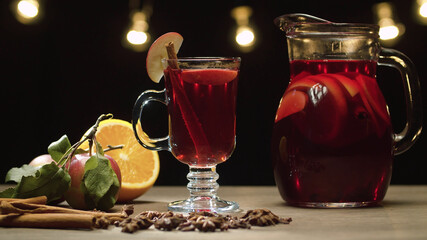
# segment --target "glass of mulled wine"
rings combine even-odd
[[[402,153],[411,147],[419,136],[422,126],[422,107],[419,81],[412,62],[403,54],[395,50],[380,47],[378,36],[378,25],[335,23],[304,14],[289,14],[275,18],[275,23],[286,33],[290,63],[290,82],[282,97],[276,114],[272,137],[272,158],[276,183],[283,199],[290,205],[305,207],[332,208],[374,206],[383,200],[391,179],[393,156]],[[377,65],[392,66],[401,72],[406,99],[407,123],[405,129],[395,135],[392,127],[387,104],[377,83],[376,76]]]
[[[229,158],[234,150],[236,142],[236,102],[237,88],[240,64],[240,58],[207,57],[201,58],[162,59],[164,69],[165,89],[161,91],[148,90],[141,94],[135,104],[133,115],[133,124],[138,141],[145,147],[151,150],[168,150],[181,162],[188,165],[190,170],[187,176],[189,182],[187,187],[190,192],[190,198],[173,202],[168,205],[169,210],[179,212],[207,211],[214,212],[230,212],[239,210],[239,205],[235,202],[222,200],[217,195],[218,185],[216,181],[219,176],[216,172],[216,165],[225,161]],[[169,135],[163,138],[151,139],[145,134],[138,133],[136,124],[141,121],[143,107],[151,101],[158,101],[167,105],[169,120]]]

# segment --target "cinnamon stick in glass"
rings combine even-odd
[[[190,102],[184,90],[179,81],[179,79],[174,79],[173,74],[169,74],[168,78],[169,77],[177,98],[179,103],[179,107],[182,113],[183,119],[184,121],[190,136],[194,144],[196,151],[199,155],[212,155],[212,153],[209,142],[203,129],[197,116],[194,111]],[[176,60],[177,58],[173,42],[170,42],[165,46],[168,54],[168,59],[172,60]],[[172,69],[179,70],[178,61],[168,61],[169,67]]]

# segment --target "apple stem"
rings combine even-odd
[[[105,152],[103,153],[113,150],[120,149],[124,148],[124,145],[122,144],[120,145],[115,146],[109,145],[106,146],[109,147],[103,150]]]
[[[91,151],[93,144],[93,140],[97,131],[100,122],[104,120],[113,118],[113,114],[109,113],[110,114],[104,114],[100,115],[95,123],[90,129],[87,134],[84,135],[82,139],[73,145],[67,151],[57,163],[57,166],[62,166],[71,160],[71,159],[75,154],[77,150],[80,146],[82,144],[87,140],[89,143],[89,156],[92,156],[92,151]],[[117,147],[118,148],[113,148],[115,149],[119,148]]]
[[[120,145],[113,146],[111,145],[107,145],[108,148],[103,149],[103,151],[104,153],[110,151],[118,149],[120,149],[124,148],[124,145],[122,144]],[[90,152],[88,151],[92,148],[87,148],[83,150],[88,152]]]

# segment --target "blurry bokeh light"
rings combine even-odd
[[[397,26],[393,25],[392,26],[388,26],[382,27],[380,28],[379,33],[380,39],[385,40],[393,39],[396,38],[399,34],[399,30]]]
[[[17,6],[18,14],[25,18],[33,18],[37,16],[38,15],[38,11],[39,5],[37,1],[31,0],[23,0],[19,2],[18,2]]]
[[[419,13],[422,17],[426,18],[427,16],[427,2],[424,2],[419,8]]]
[[[394,45],[397,41],[399,37],[403,35],[405,31],[405,26],[399,22],[395,12],[393,4],[389,2],[383,2],[377,4],[373,7],[375,19],[380,28],[379,31],[380,40],[382,40],[382,44],[387,45],[385,46],[390,46]]]
[[[142,31],[141,31],[132,30],[128,32],[127,36],[127,40],[132,44],[138,45],[143,44],[147,41],[148,37],[147,33]]]
[[[15,0],[17,1],[12,1],[11,5],[11,9],[13,13],[14,12],[16,19],[20,22],[24,24],[31,24],[37,21],[40,17],[40,6],[39,1],[35,0]]]
[[[427,25],[427,0],[416,0],[414,6],[414,10],[413,14],[416,21],[421,24],[426,25]]]
[[[235,40],[241,51],[248,52],[252,50],[256,40],[256,35],[253,29],[249,23],[250,16],[252,15],[252,8],[248,6],[239,6],[231,9],[231,15],[235,20],[237,24],[237,29],[235,35]]]
[[[244,46],[251,46],[254,42],[255,36],[253,31],[251,28],[243,26],[244,27],[239,27],[236,34],[236,41],[239,45]]]
[[[131,23],[129,28],[126,34],[126,41],[125,46],[137,52],[144,51],[148,48],[148,43],[150,39],[150,35],[148,32],[149,25],[148,21],[149,15],[147,12],[140,10],[142,11],[134,11],[131,15]]]

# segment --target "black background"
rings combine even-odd
[[[164,84],[154,84],[147,76],[145,65],[146,52],[134,52],[122,46],[122,40],[129,23],[129,2],[121,0],[101,1],[42,1],[43,15],[38,24],[24,25],[17,21],[10,9],[11,0],[0,2],[0,56],[2,138],[0,179],[4,179],[7,169],[27,163],[36,156],[47,152],[47,146],[65,133],[73,143],[77,141],[102,113],[113,113],[115,117],[130,121],[134,102],[141,92],[148,89],[162,89]],[[270,157],[270,139],[276,108],[288,82],[289,68],[284,34],[273,23],[274,18],[286,13],[301,12],[338,22],[354,22],[373,23],[372,5],[377,1],[308,0],[288,1],[235,1],[227,0],[205,1],[176,1],[158,0],[154,2],[149,31],[153,39],[169,31],[181,32],[185,40],[178,56],[242,56],[242,62],[238,98],[237,123],[237,146],[231,158],[216,168],[220,175],[219,183],[225,185],[269,185],[274,183]],[[424,97],[423,102],[426,107],[426,80],[427,26],[420,25],[413,18],[413,1],[395,1],[398,18],[406,27],[406,31],[394,48],[407,54],[414,62],[418,69]],[[410,150],[394,158],[392,184],[427,184],[427,158],[425,133]],[[378,72],[378,82],[389,105],[395,132],[402,130],[405,122],[405,107],[400,76],[396,70],[380,68]],[[257,32],[257,43],[253,51],[248,53],[240,52],[233,41],[233,34],[236,24],[229,11],[238,4],[247,4],[253,7],[254,12],[251,21]],[[187,166],[176,161],[169,152],[160,152],[161,170],[156,185],[186,185]],[[148,119],[147,131],[154,136],[166,135],[167,129],[165,107],[155,104],[147,110],[152,112],[152,118]]]

